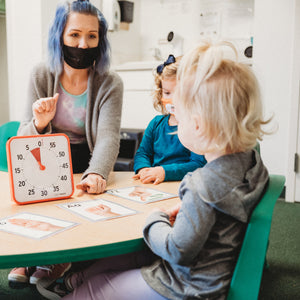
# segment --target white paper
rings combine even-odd
[[[177,197],[177,195],[164,192],[155,189],[147,188],[146,188],[142,186],[131,186],[133,187],[128,187],[117,189],[112,189],[107,191],[107,193],[123,198],[134,201],[142,203],[146,203],[159,201],[175,197]]]
[[[23,236],[35,239],[40,239],[45,238],[58,233],[65,230],[77,225],[77,223],[61,220],[55,218],[29,213],[20,213],[15,215],[4,218],[0,220],[0,230]]]
[[[105,200],[101,199],[92,200],[79,202],[66,203],[62,204],[56,204],[60,207],[68,210],[80,216],[92,221],[97,221],[104,220],[126,216],[138,213],[136,211],[128,208],[118,204]]]

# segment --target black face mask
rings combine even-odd
[[[73,68],[78,69],[85,69],[93,65],[94,61],[99,57],[99,49],[98,47],[90,48],[82,49],[84,48],[71,47],[64,45],[63,46],[63,50],[64,58],[65,62]]]

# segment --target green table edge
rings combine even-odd
[[[6,255],[0,256],[0,269],[15,267],[27,266],[46,265],[59,263],[70,262],[82,261],[106,257],[124,254],[133,252],[141,250],[145,248],[145,244],[143,238],[131,240],[121,242],[103,245],[70,249],[55,251],[44,252],[23,254],[13,255]]]

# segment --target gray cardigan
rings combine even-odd
[[[123,93],[123,84],[121,78],[115,72],[108,72],[101,75],[91,67],[88,80],[87,109],[85,124],[87,142],[92,155],[88,169],[83,173],[83,178],[90,173],[100,174],[107,180],[109,173],[112,169],[117,157],[119,151],[120,135],[120,128]],[[46,97],[51,97],[58,91],[59,81],[59,75],[51,73],[45,64],[40,64],[34,68],[31,76],[28,93],[28,99],[24,119],[21,123],[18,131],[18,135],[34,135],[38,134],[33,121],[32,105],[35,100]],[[51,121],[45,131],[48,134],[52,133]]]
[[[167,214],[160,212],[155,212],[148,217],[144,231],[144,239],[153,252],[161,257],[151,265],[142,268],[142,274],[147,283],[155,290],[169,299],[225,299],[228,288],[248,221],[252,211],[259,200],[263,192],[268,179],[268,173],[261,160],[260,155],[254,150],[243,153],[238,153],[221,157],[185,176],[179,188],[179,196],[183,202],[173,227],[170,224]]]

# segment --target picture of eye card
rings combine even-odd
[[[0,220],[0,230],[19,235],[35,239],[42,239],[58,233],[65,230],[78,225],[77,223],[61,220],[55,218],[29,213],[22,213],[7,217]]]
[[[107,191],[107,193],[123,198],[134,201],[142,203],[148,203],[172,198],[177,197],[177,195],[164,192],[155,189],[147,188],[146,188],[142,186],[132,186],[134,187],[129,187],[117,189],[112,189]]]
[[[105,200],[101,199],[97,199],[93,200],[78,202],[58,204],[59,207],[63,208],[72,212],[91,221],[96,221],[105,220],[109,219],[122,217],[135,214],[138,212],[118,204]]]

